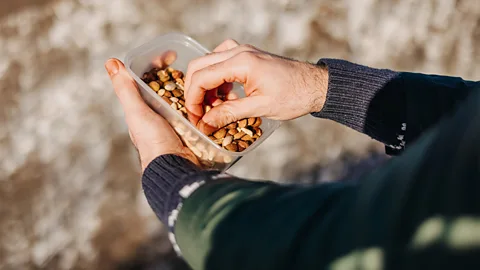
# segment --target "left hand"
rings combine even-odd
[[[185,158],[198,165],[199,163],[195,156],[181,141],[167,121],[151,109],[143,100],[134,81],[129,75],[122,62],[116,59],[110,59],[105,64],[116,94],[124,110],[126,123],[127,123],[131,140],[138,151],[143,172],[150,162],[158,156],[166,154],[174,154]]]

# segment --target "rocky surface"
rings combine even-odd
[[[142,260],[156,262],[152,269],[169,269],[182,268],[181,263],[174,260],[163,231],[142,196],[136,155],[130,144],[120,108],[115,98],[103,69],[104,60],[112,56],[123,58],[126,51],[149,40],[159,34],[175,31],[186,32],[211,49],[225,38],[234,38],[243,43],[251,43],[269,51],[313,62],[320,57],[340,57],[375,66],[432,73],[452,74],[478,79],[480,75],[480,7],[478,0],[316,0],[206,0],[202,1],[94,0],[17,0],[0,3],[0,162],[0,269],[147,269]],[[305,117],[285,124],[257,150],[234,167],[231,173],[252,178],[268,178],[286,181],[301,172],[335,163],[345,158],[356,160],[372,151],[378,151],[383,148],[368,138],[331,122]],[[335,178],[339,173],[334,171],[328,178]]]

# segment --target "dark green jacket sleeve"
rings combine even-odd
[[[231,178],[209,183],[195,191],[184,203],[178,217],[175,229],[176,240],[184,257],[194,269],[261,269],[266,270],[321,269],[334,258],[349,249],[349,214],[355,198],[355,187],[345,184],[328,184],[315,187],[283,186],[272,183],[258,183]]]
[[[440,119],[453,113],[457,105],[465,99],[480,83],[468,81],[455,77],[421,74],[417,73],[399,72],[383,69],[376,69],[336,59],[320,59],[319,64],[328,68],[329,80],[326,104],[321,112],[313,113],[314,116],[333,120],[352,128],[384,143],[389,154],[399,153],[412,143],[425,131],[437,123]]]

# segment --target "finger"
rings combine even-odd
[[[197,71],[192,77],[192,81],[188,95],[186,98],[186,108],[198,116],[204,115],[202,113],[202,105],[204,100],[205,92],[212,89],[216,88],[225,83],[239,82],[243,84],[247,81],[247,77],[251,69],[250,67],[255,64],[255,60],[243,52],[225,61],[214,64]]]
[[[237,41],[236,41],[232,39],[228,39],[224,41],[213,50],[213,52],[220,52],[232,49],[240,45],[239,44]]]
[[[242,52],[247,51],[256,51],[256,49],[249,45],[241,45],[231,48],[233,49],[213,53],[196,59],[189,63],[185,77],[185,97],[188,98],[191,83],[192,75],[197,71],[207,67],[214,64],[224,61]]]
[[[226,101],[219,105],[213,108],[207,113],[203,116],[202,121],[207,125],[215,128],[219,128],[234,122],[245,118],[266,116],[268,112],[269,105],[268,98],[261,96],[252,96],[250,97],[243,98],[235,100]]]
[[[122,62],[117,59],[110,59],[105,63],[105,67],[108,72],[113,85],[113,87],[125,113],[126,118],[130,118],[131,116],[153,112],[144,101],[141,96],[135,83],[130,76],[124,66]]]
[[[163,53],[163,54],[153,59],[152,64],[154,66],[160,68],[165,68],[169,66],[175,61],[177,57],[177,53],[174,51],[170,50]]]

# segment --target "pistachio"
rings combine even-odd
[[[157,92],[157,90],[158,92],[160,88],[160,84],[159,83],[155,81],[151,81],[149,84],[150,88]]]
[[[233,136],[229,135],[230,136],[227,136],[224,138],[222,143],[222,147],[224,147],[232,143],[233,139]]]
[[[164,87],[167,91],[171,91],[175,89],[176,89],[176,84],[170,81],[169,81],[165,83]]]
[[[224,138],[226,134],[226,129],[222,128],[223,129],[220,129],[213,134],[214,137],[218,139],[220,138]]]
[[[180,97],[184,94],[180,91],[181,90],[176,89],[172,90],[172,94],[176,97]]]
[[[239,121],[238,122],[238,127],[243,128],[245,128],[247,125],[247,119],[243,119]]]

